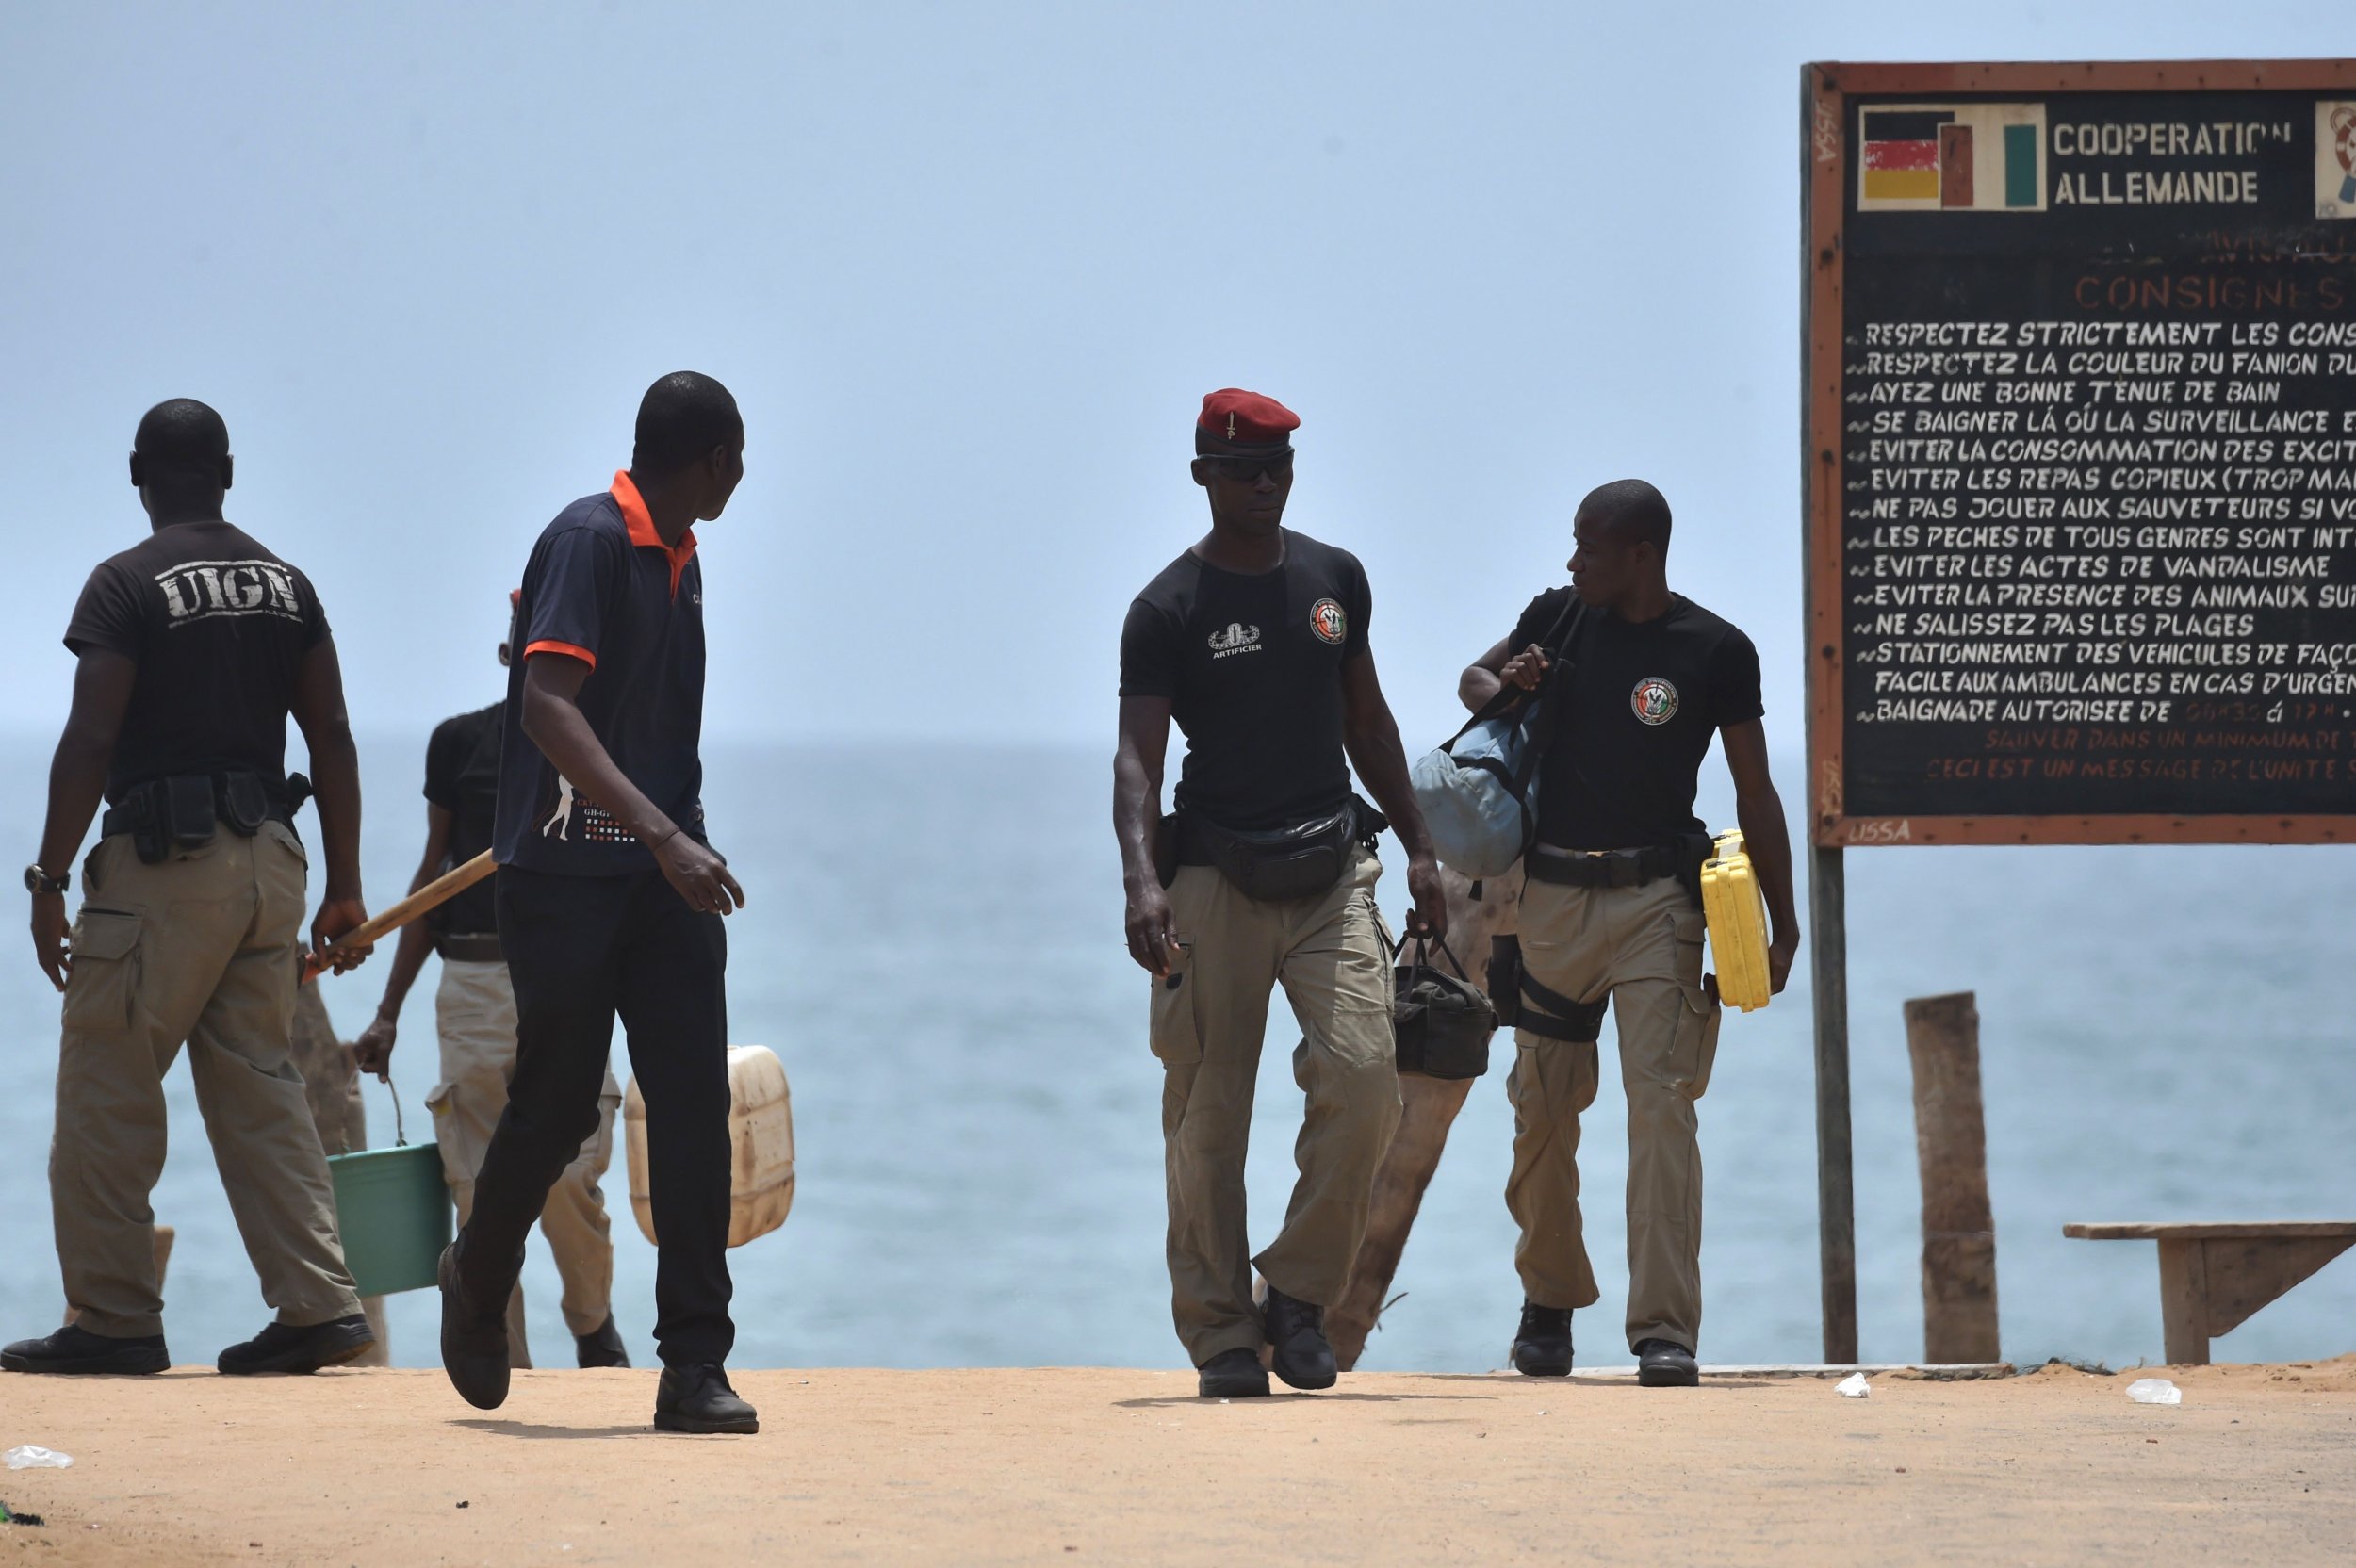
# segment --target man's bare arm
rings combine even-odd
[[[1511,654],[1510,636],[1500,640],[1478,660],[1462,672],[1458,688],[1460,699],[1468,711],[1477,711],[1493,700],[1501,687],[1499,674]]]
[[[335,953],[334,967],[339,973],[360,963],[369,949],[334,948],[334,939],[366,921],[358,852],[361,819],[361,790],[355,744],[351,735],[335,647],[332,638],[324,638],[305,654],[299,668],[289,710],[305,739],[316,793],[325,880],[321,903],[312,927],[315,951]]]
[[[1468,710],[1479,712],[1509,683],[1526,691],[1534,690],[1551,663],[1543,649],[1534,643],[1516,652],[1511,647],[1511,635],[1496,644],[1460,676],[1459,697]]]
[[[1345,748],[1352,764],[1390,823],[1407,855],[1410,890],[1416,916],[1411,926],[1427,929],[1435,937],[1446,935],[1448,911],[1429,833],[1416,803],[1395,718],[1381,689],[1373,656],[1368,651],[1346,662],[1342,667]]]
[[[546,652],[527,657],[521,705],[521,728],[578,792],[608,812],[652,852],[665,876],[690,906],[703,912],[727,914],[744,904],[744,892],[718,855],[682,831],[632,783],[614,762],[578,705],[578,695],[592,672],[590,664],[569,656]]]
[[[1785,812],[1771,776],[1762,722],[1757,720],[1723,727],[1720,740],[1736,790],[1738,817],[1746,850],[1764,896],[1771,921],[1770,963],[1773,991],[1780,992],[1786,985],[1798,944],[1798,924],[1794,900],[1792,856]]]
[[[434,945],[429,922],[419,919],[402,927],[376,1015],[354,1044],[355,1060],[361,1070],[384,1075],[397,1037],[397,1021],[403,1004]],[[408,890],[413,894],[436,877],[446,856],[454,815],[450,808],[428,802],[429,829],[421,860]]]
[[[1120,699],[1113,815],[1123,868],[1126,940],[1134,960],[1158,977],[1170,971],[1170,907],[1156,870],[1161,796],[1171,710],[1170,698],[1126,695]]]
[[[52,876],[68,873],[104,794],[106,777],[137,676],[137,662],[123,655],[91,646],[79,652],[69,715],[54,755],[49,779],[47,812],[37,863]],[[63,991],[72,962],[66,948],[68,923],[62,893],[36,893],[32,899],[31,926],[38,963],[57,988]]]

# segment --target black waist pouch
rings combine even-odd
[[[1361,836],[1355,802],[1346,802],[1338,811],[1282,829],[1246,832],[1227,829],[1194,812],[1181,813],[1180,830],[1201,852],[1201,858],[1214,866],[1247,897],[1265,902],[1283,902],[1313,896],[1329,890],[1346,873]]]
[[[120,806],[107,811],[100,824],[102,834],[130,832],[139,859],[155,864],[177,853],[200,848],[213,841],[218,826],[224,824],[241,837],[253,837],[267,820],[291,821],[291,809],[260,776],[250,772],[232,772],[219,776],[185,775],[154,779],[129,789]]]
[[[1715,852],[1715,839],[1707,831],[1680,836],[1676,841],[1677,868],[1676,874],[1696,908],[1702,906],[1701,877],[1703,867]]]
[[[1521,984],[1521,958],[1518,935],[1510,934],[1492,937],[1491,955],[1486,976],[1497,1020],[1502,1027],[1515,1027],[1519,1021]]]
[[[270,814],[270,802],[260,776],[251,772],[231,772],[221,776],[217,783],[216,808],[219,817],[241,837],[253,837]]]
[[[1181,818],[1177,812],[1163,815],[1158,821],[1154,847],[1154,869],[1158,882],[1166,890],[1172,885],[1182,862],[1180,853]]]
[[[124,795],[123,805],[107,812],[101,825],[104,834],[128,830],[133,836],[136,853],[142,863],[159,863],[177,852],[200,848],[213,840],[218,821],[214,781],[210,776],[199,775],[158,778],[135,787]]]

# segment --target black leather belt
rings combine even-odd
[[[446,961],[471,962],[503,962],[503,952],[498,933],[451,933],[441,935],[436,945],[439,956]]]
[[[213,780],[214,816],[219,823],[248,836],[264,821],[277,821],[292,828],[300,802],[289,799],[287,791],[264,785],[258,790],[261,816],[253,828],[238,827],[238,812],[231,806],[229,778],[216,775]],[[161,788],[161,780],[149,780],[132,788],[122,805],[108,808],[100,817],[100,838],[136,832],[148,820],[139,814],[134,795]],[[297,775],[306,797],[309,790],[309,781]],[[159,808],[151,802],[148,810],[155,813]]]
[[[1670,845],[1604,851],[1572,851],[1540,843],[1525,859],[1530,877],[1549,883],[1585,888],[1639,888],[1677,874],[1677,850]]]
[[[134,832],[139,825],[129,808],[116,807],[106,809],[100,820],[100,835],[102,839]],[[295,824],[292,814],[280,808],[270,808],[263,820],[279,822],[290,827]],[[225,815],[218,819],[225,824],[230,821]]]

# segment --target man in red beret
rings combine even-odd
[[[1114,819],[1124,862],[1128,949],[1152,977],[1151,1045],[1166,1070],[1163,1107],[1174,1321],[1208,1398],[1267,1395],[1263,1343],[1281,1380],[1299,1389],[1331,1387],[1337,1374],[1321,1315],[1340,1296],[1366,1223],[1372,1179],[1399,1116],[1388,953],[1372,890],[1381,870],[1372,846],[1385,821],[1351,792],[1352,763],[1408,852],[1413,929],[1445,930],[1446,910],[1438,872],[1367,643],[1370,590],[1354,556],[1281,526],[1293,478],[1295,415],[1269,398],[1232,387],[1207,395],[1196,426],[1192,479],[1207,492],[1212,528],[1137,595],[1123,625]],[[1300,1173],[1279,1237],[1251,1256],[1243,1176],[1252,1106],[1271,988],[1282,984],[1303,1033],[1293,1062],[1307,1105],[1296,1153]],[[1174,717],[1187,743],[1173,815],[1159,813],[1169,726]],[[1265,1312],[1252,1305],[1253,1265],[1268,1282]]]

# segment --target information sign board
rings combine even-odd
[[[1808,321],[1806,347],[1811,832],[1820,845],[2356,840],[2356,62],[2233,63],[1809,67],[1805,83]]]

